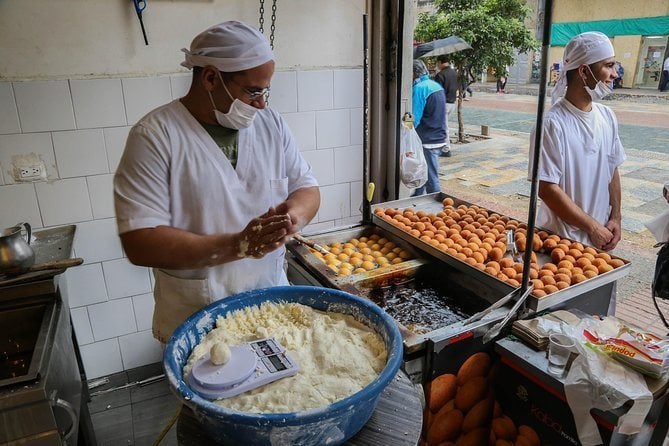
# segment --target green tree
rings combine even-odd
[[[476,81],[475,73],[479,73],[490,68],[498,75],[507,75],[506,67],[514,64],[516,50],[522,54],[539,48],[539,43],[525,26],[524,22],[532,10],[521,0],[436,0],[435,4],[438,12],[434,14],[423,13],[419,15],[414,34],[416,40],[426,42],[454,35],[461,37],[471,45],[472,49],[451,54],[450,57],[461,81],[466,80],[469,84]],[[463,124],[461,111],[462,99],[461,91],[458,97],[458,140],[464,142]]]

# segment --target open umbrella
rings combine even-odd
[[[444,55],[467,49],[471,49],[471,46],[463,39],[454,35],[443,39],[440,39],[419,45],[414,48],[413,57],[415,59],[425,57]]]

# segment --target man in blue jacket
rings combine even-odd
[[[426,193],[440,192],[440,187],[438,170],[439,164],[439,156],[446,143],[447,134],[446,125],[446,99],[444,89],[436,82],[429,78],[428,70],[422,60],[414,60],[413,67],[413,79],[412,109],[414,117],[414,126],[421,140],[428,168],[428,179],[425,185],[415,190],[412,196],[417,196]]]

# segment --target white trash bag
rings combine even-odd
[[[427,163],[423,151],[422,143],[417,133],[413,127],[408,127],[404,122],[400,127],[400,177],[403,184],[409,188],[418,188],[422,186],[427,182],[428,176],[428,172]]]

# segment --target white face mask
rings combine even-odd
[[[599,80],[597,82],[594,89],[592,89],[586,84],[584,79],[584,87],[587,93],[589,94],[593,101],[597,101],[602,99],[611,94],[613,91],[609,85]],[[588,68],[595,79],[596,77],[588,65]]]
[[[232,101],[233,101],[228,112],[224,113],[217,109],[210,91],[208,92],[213,108],[216,120],[223,127],[239,130],[239,129],[248,128],[252,123],[258,110],[258,109],[237,99],[232,97],[224,83],[220,71],[218,74],[222,84],[226,92]]]

